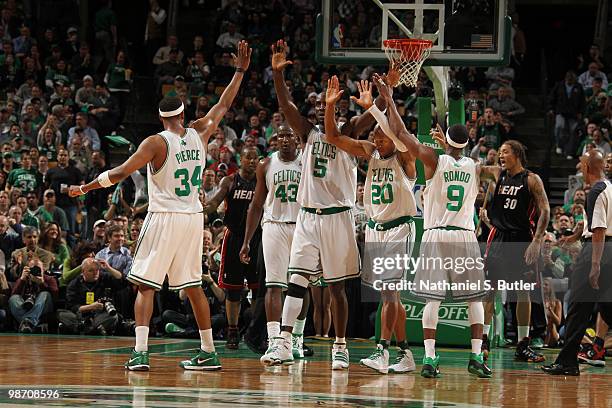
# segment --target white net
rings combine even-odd
[[[390,62],[400,73],[400,78],[397,85],[402,84],[411,87],[415,87],[418,77],[418,75],[424,60],[429,56],[433,42],[426,40],[402,39],[400,40],[384,40],[383,45],[385,53]]]

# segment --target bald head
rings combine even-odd
[[[600,179],[605,177],[604,169],[605,167],[605,163],[604,156],[600,150],[596,149],[592,149],[584,154],[581,158],[582,171],[586,182],[590,184]]]

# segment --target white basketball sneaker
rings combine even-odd
[[[348,369],[349,365],[349,353],[346,344],[342,344],[334,343],[332,349],[332,370],[341,370]]]
[[[284,340],[280,337],[274,337],[269,340],[268,347],[264,355],[260,358],[260,362],[265,365],[268,366],[274,365],[275,360],[274,357],[276,357],[278,349],[278,343]]]
[[[272,357],[276,364],[290,365],[293,364],[294,360],[292,352],[292,341],[283,337],[275,338],[275,345],[277,348],[275,352]]]
[[[379,372],[383,374],[387,374],[389,369],[389,354],[388,350],[384,349],[382,345],[378,343],[376,350],[368,357],[360,360],[360,364]]]
[[[409,349],[403,350],[399,349],[397,353],[396,359],[394,364],[388,367],[388,371],[391,373],[405,373],[410,372],[416,370],[416,365],[412,353]]]

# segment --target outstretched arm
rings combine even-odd
[[[217,104],[202,118],[195,121],[192,126],[199,134],[205,147],[210,137],[214,133],[225,114],[230,108],[238,92],[245,73],[249,66],[252,50],[246,41],[241,41],[238,45],[238,56],[232,54],[236,71],[231,81],[222,94]]]
[[[339,89],[339,82],[337,76],[334,76],[328,80],[328,85],[326,93],[325,126],[325,134],[328,141],[343,150],[355,156],[370,158],[374,148],[373,144],[368,141],[362,141],[354,139],[341,133],[337,126],[335,115],[336,103],[341,98],[343,91]],[[371,102],[371,90],[366,80],[364,88],[361,83],[359,86],[362,98],[369,98]]]
[[[530,173],[528,177],[528,185],[532,198],[535,202],[538,213],[538,220],[536,230],[532,242],[527,249],[525,253],[525,260],[528,265],[534,264],[538,258],[540,253],[540,247],[546,232],[546,228],[550,220],[550,208],[546,193],[541,178],[536,174]]]
[[[280,40],[271,46],[272,54],[272,64],[274,85],[279,105],[282,109],[286,119],[289,125],[303,142],[305,142],[309,132],[313,126],[306,118],[301,115],[297,107],[291,100],[288,88],[286,86],[283,72],[286,66],[292,64],[292,61],[286,60],[286,48],[284,40]]]
[[[387,112],[389,119],[389,125],[391,129],[391,133],[395,135],[401,144],[403,144],[406,148],[413,156],[422,161],[425,167],[425,173],[426,179],[431,178],[437,166],[438,160],[438,156],[436,152],[433,148],[424,145],[419,142],[415,135],[411,134],[406,128],[396,107],[392,99],[391,87],[384,82],[380,76],[374,74],[374,82],[378,89],[380,94],[387,101]],[[438,124],[438,132],[443,133]]]
[[[106,173],[111,184],[106,186],[106,188],[127,178],[134,172],[145,166],[150,162],[161,152],[166,148],[165,144],[162,140],[161,136],[157,135],[153,135],[144,140],[140,145],[135,153],[131,156],[121,165],[103,173]],[[99,181],[100,177],[85,185],[74,185],[69,187],[69,197],[76,197],[96,189],[103,188]]]
[[[242,247],[240,251],[240,260],[244,263],[249,263],[250,259],[249,255],[250,249],[250,242],[255,232],[263,214],[263,207],[268,191],[266,183],[266,174],[270,161],[269,157],[259,162],[256,174],[257,180],[254,196],[248,208],[245,233]]]

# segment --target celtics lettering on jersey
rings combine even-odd
[[[267,170],[266,179],[266,186],[268,190],[268,195],[264,204],[264,221],[285,222],[295,222],[299,208],[297,204],[297,197],[299,185],[301,178],[301,168],[299,155],[295,160],[288,162],[282,161],[278,156],[278,152],[275,152],[270,158]]]
[[[334,160],[336,157],[336,151],[337,147],[324,141],[320,140],[321,141],[315,141],[312,145],[311,153],[314,157],[315,155],[314,162],[313,176],[321,178],[325,177],[327,173],[329,160]]]
[[[372,204],[388,204],[392,203],[394,198],[393,187],[391,183],[394,179],[393,174],[393,169],[389,168],[378,168],[372,170],[372,177],[371,179],[372,183],[371,190],[372,188],[371,196]]]

